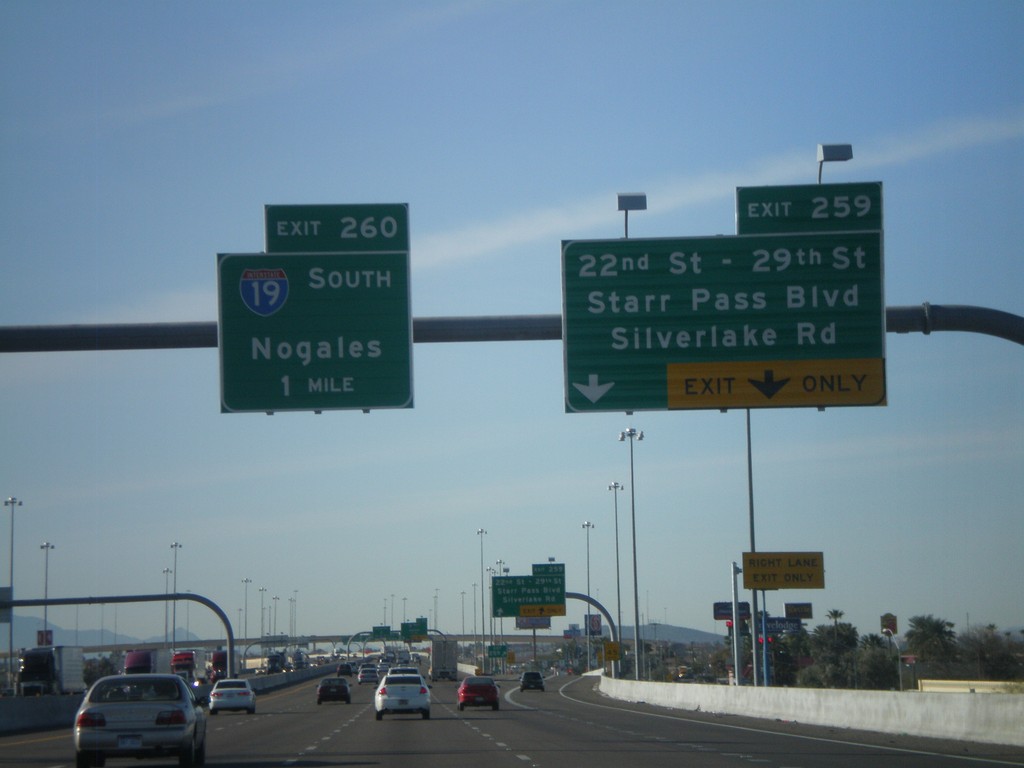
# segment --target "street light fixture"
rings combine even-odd
[[[834,162],[851,160],[853,156],[851,144],[818,144],[817,149],[818,173],[818,184],[821,184],[822,172],[822,167],[825,162]]]
[[[647,210],[647,199],[645,193],[619,193],[617,196],[618,206],[618,210],[623,211],[625,219],[624,226],[624,234],[626,239],[628,239],[628,216],[630,210]]]
[[[173,591],[176,596],[177,588],[176,584],[177,578],[177,551],[182,548],[181,544],[175,541],[169,546],[173,551],[174,556],[173,573]],[[172,648],[176,648],[176,598],[172,603]]]
[[[40,545],[40,549],[44,550],[44,601],[48,601],[48,570],[49,550],[56,548],[51,542],[44,542]],[[44,635],[48,630],[48,607],[44,602]]]
[[[638,586],[637,575],[637,554],[636,531],[635,504],[634,441],[643,441],[644,433],[630,427],[619,434],[619,441],[622,442],[628,439],[630,448],[630,482],[632,529],[632,555],[633,569],[635,637],[635,679],[639,681],[643,650],[640,626]]]
[[[15,507],[22,507],[22,501],[13,496],[7,498],[4,502],[4,506],[10,507],[10,546],[9,569],[9,580],[10,600],[14,600],[13,581],[14,569],[13,565],[14,549],[14,519]],[[8,671],[8,687],[12,690],[14,689],[13,634],[14,617],[12,608],[9,615]]]
[[[613,492],[614,506],[615,548],[616,576],[616,588],[617,600],[616,604],[617,616],[617,624],[620,634],[622,625],[621,606],[620,565],[620,557],[617,496],[619,490],[624,488],[617,480],[608,486],[608,490]],[[613,676],[618,677],[618,672],[619,662],[615,662],[612,667],[613,671]]]
[[[582,527],[586,532],[586,561],[587,591],[588,602],[587,603],[586,625],[587,651],[587,672],[591,669],[592,662],[591,651],[591,615],[589,598],[591,598],[590,569],[590,531],[595,527],[593,523],[589,521],[584,521]]]

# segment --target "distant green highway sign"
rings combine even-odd
[[[865,182],[860,183],[749,187],[738,187],[736,197],[737,234],[762,234],[861,231],[883,231],[882,182]]]
[[[885,403],[883,261],[881,232],[861,232],[745,235],[712,237],[562,241],[564,362],[566,412],[802,406],[876,405]]]

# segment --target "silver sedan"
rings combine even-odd
[[[101,678],[90,688],[76,714],[73,734],[77,768],[103,765],[107,758],[123,757],[138,758],[164,758],[177,755],[181,766],[203,765],[205,761],[206,733],[206,715],[190,687],[179,676],[167,674],[133,674]]]

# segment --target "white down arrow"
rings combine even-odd
[[[599,375],[590,373],[587,384],[573,383],[573,386],[585,397],[592,403],[596,403],[614,386],[614,382],[599,384]]]

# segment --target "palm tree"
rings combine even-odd
[[[957,639],[953,623],[930,615],[912,617],[909,621],[909,628],[905,635],[909,652],[919,657],[921,661],[934,664],[941,669],[949,666],[956,659],[958,650]]]
[[[838,636],[838,622],[844,615],[844,611],[837,609],[832,609],[827,612],[827,617],[833,621],[834,627],[834,642]]]

